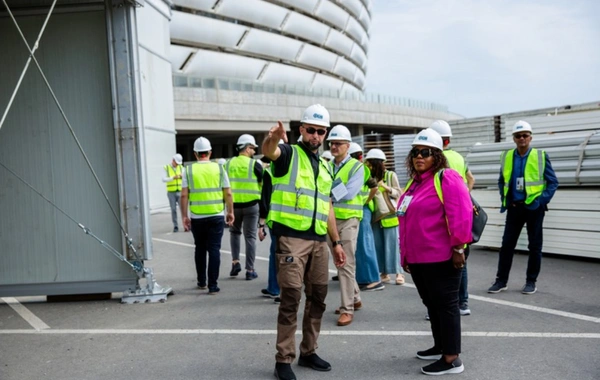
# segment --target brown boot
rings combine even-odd
[[[339,318],[337,324],[339,326],[345,326],[349,325],[352,321],[353,319],[353,315],[351,314],[346,313],[342,313]]]

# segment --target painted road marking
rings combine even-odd
[[[1,298],[1,300],[7,304],[37,331],[42,331],[46,329],[50,329],[50,327],[28,309],[20,303],[17,299],[10,297]]]
[[[249,330],[217,329],[80,329],[61,329],[33,330],[15,329],[13,330],[0,330],[0,335],[17,334],[36,334],[57,335],[80,334],[113,335],[277,335],[277,330]],[[516,338],[563,338],[586,339],[600,339],[600,333],[560,333],[538,332],[466,332],[462,331],[462,336],[467,337],[475,337]],[[431,336],[431,331],[330,331],[321,331],[319,335],[340,336]],[[301,335],[302,331],[296,331],[296,335]]]
[[[485,302],[533,311],[580,320],[596,323],[600,323],[600,318],[552,309],[529,305],[487,297],[479,296],[470,294],[468,298]],[[196,247],[192,244],[176,242],[164,239],[152,238],[156,241],[193,248]],[[414,284],[406,283],[405,282],[404,287],[415,288]],[[268,261],[268,258],[256,256],[256,258],[264,261]],[[337,270],[328,270],[332,274],[337,274]],[[231,251],[221,250],[225,253],[231,254]],[[246,255],[240,254],[244,256]]]

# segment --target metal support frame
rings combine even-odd
[[[110,42],[109,49],[114,104],[114,116],[116,132],[117,160],[119,168],[122,211],[126,226],[132,239],[140,243],[135,248],[143,259],[150,259],[150,239],[143,227],[149,225],[147,210],[148,198],[143,189],[147,187],[147,176],[145,170],[145,158],[144,145],[143,120],[140,108],[140,82],[138,69],[137,42],[135,10],[130,1],[106,0],[108,37]],[[139,270],[135,270],[139,277],[135,288],[123,292],[122,303],[165,302],[168,294],[173,294],[172,287],[162,287],[155,281],[152,269],[143,266],[143,263],[139,263]],[[127,259],[134,259],[132,249],[127,250]],[[146,279],[146,286],[141,288],[139,281],[142,277]]]

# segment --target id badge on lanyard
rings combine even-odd
[[[399,216],[404,216],[412,200],[413,196],[409,195],[406,195],[401,203],[397,212]]]

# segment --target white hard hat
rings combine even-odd
[[[173,160],[177,163],[175,164],[181,165],[183,161],[182,155],[180,154],[176,154],[173,156]]]
[[[222,166],[223,165],[225,164],[227,160],[224,158],[219,158],[217,161],[218,164]]]
[[[443,151],[443,143],[442,138],[439,133],[434,130],[430,128],[427,128],[418,133],[413,141],[412,146],[420,145],[425,146],[436,148]]]
[[[387,160],[384,152],[380,149],[375,148],[370,150],[369,150],[365,158],[366,159],[377,159],[385,161]]]
[[[297,142],[299,143],[302,142],[302,136],[301,134],[298,138]]]
[[[434,131],[438,132],[441,137],[452,137],[452,132],[451,128],[447,122],[443,120],[436,120],[431,124],[429,128],[433,129]]]
[[[358,152],[362,152],[363,151],[361,147],[358,143],[352,142],[350,145],[350,146],[347,153],[349,154],[353,154]]]
[[[513,125],[512,132],[512,134],[520,132],[528,131],[528,132],[532,133],[532,129],[531,125],[528,122],[520,120]]]
[[[329,150],[325,150],[321,155],[321,157],[325,159],[332,160],[334,158]]]
[[[327,139],[327,141],[339,140],[351,142],[352,141],[350,132],[348,128],[346,126],[342,125],[336,125],[331,129]]]
[[[304,111],[301,121],[301,123],[305,124],[309,124],[326,127],[330,127],[330,118],[329,113],[326,108],[319,104],[314,105],[310,106]]]
[[[209,140],[204,137],[200,137],[194,141],[194,151],[197,152],[207,152],[212,150],[212,147]]]
[[[259,146],[256,143],[255,139],[252,135],[248,134],[243,134],[238,138],[237,142],[237,146],[242,147],[247,145],[251,145],[256,148]]]

